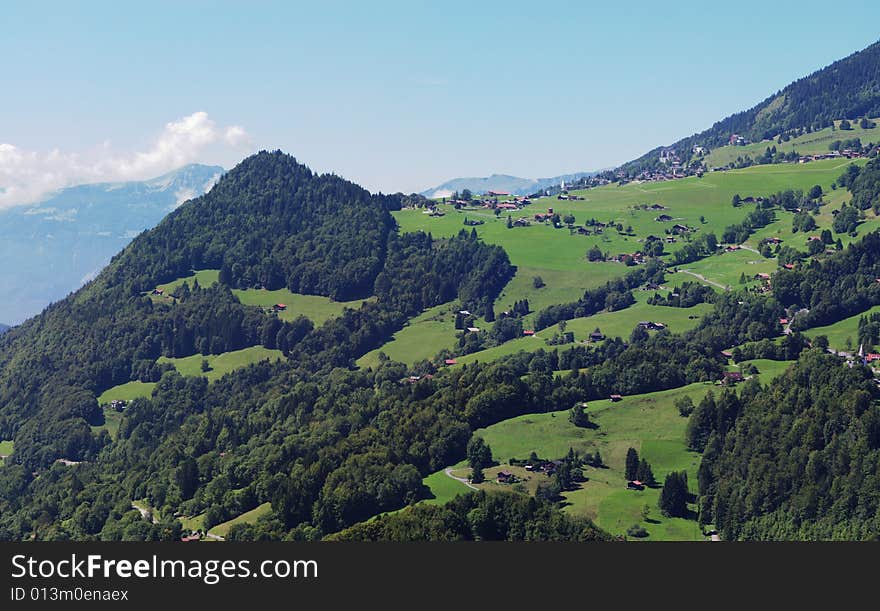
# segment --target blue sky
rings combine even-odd
[[[0,147],[6,146],[7,180],[43,180],[37,186],[20,184],[22,196],[63,181],[136,177],[189,159],[230,166],[251,150],[283,148],[318,171],[333,171],[374,190],[420,190],[456,176],[486,175],[493,172],[535,177],[611,166],[705,128],[726,115],[749,107],[793,80],[880,39],[871,2],[30,2],[0,8]],[[0,188],[3,186],[4,149],[0,148]]]

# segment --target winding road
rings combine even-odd
[[[468,487],[474,490],[480,490],[476,486],[472,485],[466,478],[462,478],[452,475],[452,469],[447,467],[444,471],[447,476],[453,479],[462,483]]]
[[[730,287],[708,279],[702,275],[686,270],[679,270],[679,273],[684,273],[695,277],[709,284],[713,285],[722,289],[723,290],[728,291]]]

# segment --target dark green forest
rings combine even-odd
[[[354,526],[327,538],[334,541],[600,541],[613,540],[589,521],[562,513],[555,504],[512,493],[488,494],[481,492],[459,496],[444,506],[419,505],[408,510]]]

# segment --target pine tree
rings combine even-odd
[[[481,467],[473,467],[471,476],[470,481],[475,484],[481,483],[485,481],[485,476]]]
[[[569,411],[569,421],[577,427],[585,428],[589,427],[591,423],[588,415],[585,411],[582,406],[578,404],[572,407]]]
[[[639,463],[635,479],[640,481],[647,486],[652,486],[656,484],[656,481],[649,462],[642,458]]]
[[[630,481],[637,479],[637,474],[639,463],[639,458],[638,453],[634,448],[630,447],[627,452],[625,464],[625,478]]]
[[[688,512],[687,506],[688,490],[687,475],[685,471],[667,473],[658,504],[663,515],[673,517],[686,517]]]
[[[480,437],[475,437],[471,438],[467,446],[467,455],[469,464],[472,469],[483,468],[490,466],[493,461],[491,450],[488,444]]]

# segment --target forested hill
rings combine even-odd
[[[717,122],[709,129],[681,140],[671,145],[681,156],[687,156],[695,145],[713,148],[726,144],[732,134],[738,134],[754,141],[772,138],[788,130],[799,128],[818,129],[829,126],[834,119],[855,119],[880,115],[880,41],[866,48],[796,81],[746,111],[737,113]],[[662,147],[658,147],[639,158],[624,165],[624,169],[637,167],[657,156]]]
[[[387,208],[399,207],[399,200],[392,196],[372,195],[364,189],[335,175],[317,175],[290,156],[277,152],[261,152],[241,162],[234,170],[227,173],[209,193],[169,215],[155,231],[146,234],[125,251],[114,267],[113,280],[136,277],[149,282],[137,288],[143,290],[155,287],[154,283],[188,275],[192,269],[220,268],[223,283],[240,288],[263,286],[270,289],[286,287],[295,292],[326,295],[342,301],[371,295],[373,281],[381,270],[386,242],[395,224]]]
[[[216,354],[259,345],[280,350],[299,366],[314,371],[327,367],[350,367],[355,359],[387,340],[409,318],[424,309],[457,298],[477,313],[485,310],[514,272],[502,249],[481,243],[472,232],[441,241],[420,233],[398,236],[389,210],[401,206],[402,195],[375,195],[334,175],[317,175],[291,157],[278,151],[257,153],[226,174],[209,193],[182,205],[154,229],[139,236],[91,283],[34,318],[0,336],[0,439],[15,439],[13,461],[37,470],[57,459],[92,460],[111,442],[106,431],[96,435],[90,428],[103,420],[96,398],[106,389],[132,381],[158,382],[172,366],[156,362],[160,358]],[[316,328],[305,318],[286,322],[255,307],[244,307],[230,290],[234,288],[280,288],[344,299],[374,295],[376,300]],[[221,268],[220,283],[210,288],[186,287],[175,301],[153,301],[148,293],[159,284],[205,268]]]

